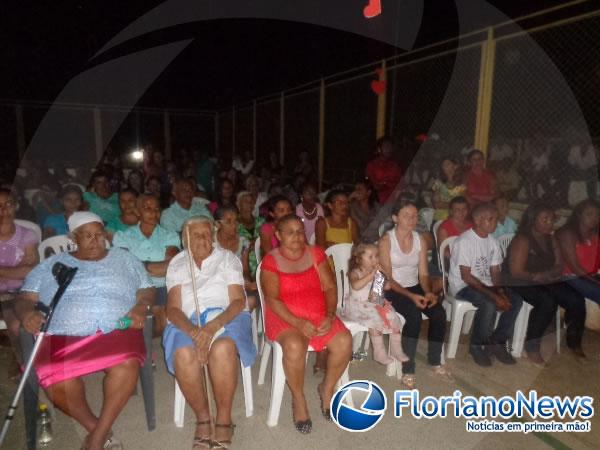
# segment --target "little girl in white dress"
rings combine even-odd
[[[400,362],[408,361],[408,357],[404,354],[401,344],[401,332],[404,322],[402,318],[395,311],[389,302],[385,301],[383,306],[376,303],[369,297],[375,274],[379,269],[378,248],[372,244],[357,244],[353,248],[349,266],[349,273],[350,285],[349,294],[345,300],[342,317],[368,327],[374,353],[374,359],[378,362],[385,365],[392,363],[395,359]],[[383,342],[383,334],[390,334],[390,351],[388,355]]]

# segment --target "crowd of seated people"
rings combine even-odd
[[[150,152],[143,168],[129,172],[128,178],[110,157],[86,180],[62,179],[44,183],[43,195],[27,200],[21,185],[0,191],[0,292],[3,316],[14,339],[20,324],[34,334],[43,319],[33,308],[35,301],[47,302],[53,291],[50,265],[57,260],[80,268],[82,275],[63,302],[68,306],[55,320],[50,352],[36,364],[42,384],[57,407],[80,423],[88,432],[83,448],[119,448],[110,428],[126,403],[144,356],[138,335],[147,311],[155,316],[154,336],[162,335],[166,363],[196,415],[195,448],[228,448],[233,436],[231,408],[239,364],[252,365],[257,351],[252,341],[250,312],[258,305],[257,283],[262,283],[266,317],[265,334],[283,347],[283,366],[292,395],[292,418],[299,433],[311,432],[312,422],[303,392],[305,357],[309,344],[317,353],[314,372],[324,376],[318,392],[324,417],[330,419],[328,407],[336,383],[351,357],[351,338],[338,313],[335,277],[323,251],[340,243],[355,245],[350,282],[353,310],[340,314],[369,327],[378,363],[400,362],[404,387],[417,387],[416,369],[418,340],[424,315],[429,319],[427,362],[436,378],[451,384],[454,378],[442,358],[447,319],[436,258],[431,256],[447,238],[455,238],[447,253],[449,294],[476,307],[469,350],[474,362],[482,366],[516,363],[508,346],[524,301],[532,305],[525,346],[528,359],[535,364],[545,364],[539,343],[559,305],[566,310],[567,345],[576,357],[586,357],[582,345],[585,317],[585,297],[600,304],[600,258],[598,236],[600,205],[589,198],[576,207],[566,225],[555,232],[553,208],[533,203],[518,224],[508,215],[508,199],[499,191],[495,174],[485,166],[483,153],[475,149],[468,154],[466,168],[453,158],[442,158],[433,196],[434,219],[441,222],[436,233],[420,221],[418,196],[403,194],[399,166],[387,167],[394,149],[389,139],[378,142],[378,155],[366,172],[381,179],[357,181],[353,190],[333,189],[320,197],[305,155],[301,161],[303,169],[288,180],[275,162],[265,168],[241,159],[235,167],[220,166],[204,154],[172,164],[158,152]],[[78,245],[73,253],[55,255],[38,265],[37,238],[14,222],[19,204],[28,202],[33,214],[19,217],[39,222],[44,238],[68,234]],[[80,377],[95,371],[104,371],[107,378],[103,412],[98,417],[90,411]],[[384,303],[378,308],[359,306],[372,300],[365,290],[378,270],[386,276]],[[217,400],[217,421],[211,424],[201,379],[203,365],[207,365]],[[116,320],[128,314],[134,322],[129,333],[116,330]],[[506,252],[501,248],[497,238],[517,233]],[[204,314],[198,323],[195,313],[195,297],[200,297]],[[394,227],[379,235],[379,225],[390,218]],[[386,355],[382,335],[389,334],[392,350]],[[112,382],[125,386],[122,392],[112,392]],[[263,260],[261,280],[256,278],[258,263]],[[103,360],[101,365],[90,364],[88,358]],[[69,367],[68,376],[59,367]],[[107,342],[116,349],[113,356]]]

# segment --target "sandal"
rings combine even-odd
[[[414,374],[404,374],[401,379],[401,383],[407,388],[411,390],[416,388],[416,378]]]
[[[310,418],[306,420],[300,421],[295,420],[294,413],[294,404],[292,401],[292,416],[294,425],[297,431],[301,433],[302,434],[309,434],[312,430],[312,421]]]
[[[197,421],[195,425],[209,425],[209,431],[208,435],[199,436],[195,436],[193,441],[193,445],[192,449],[210,449],[212,442],[210,434],[210,428],[211,420],[206,420],[202,421]]]
[[[227,428],[231,429],[232,433],[230,438],[221,441],[213,440],[210,442],[210,449],[229,449],[232,443],[232,439],[235,426],[234,424],[215,424],[215,428]]]
[[[332,422],[334,420],[332,420],[330,408],[324,408],[323,403],[323,401],[320,387],[321,387],[320,383],[317,388],[318,393],[320,401],[320,408],[323,416],[328,422]]]
[[[453,383],[455,380],[451,372],[443,365],[439,365],[437,366],[433,366],[432,369],[433,374],[438,378],[448,383]]]
[[[119,440],[115,438],[112,431],[110,431],[108,436],[102,448],[108,450],[123,450],[123,445]],[[88,446],[89,434],[84,438],[83,444],[82,442],[81,450],[87,450]]]

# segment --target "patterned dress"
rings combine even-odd
[[[371,283],[367,283],[362,289],[357,290],[353,289],[351,283],[349,289],[349,293],[345,299],[341,317],[350,321],[356,322],[371,329],[387,334],[400,332],[404,322],[391,305],[383,307],[369,300],[369,295],[371,287]],[[358,276],[365,276],[360,271]]]

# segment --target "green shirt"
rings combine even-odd
[[[119,217],[110,221],[106,224],[105,229],[109,232],[113,234],[119,231],[124,231],[132,227],[132,225],[128,225],[122,222],[119,215]]]
[[[245,237],[247,240],[253,244],[257,238],[260,237],[259,228],[265,223],[265,219],[258,217],[255,221],[255,225],[253,230],[248,230],[245,226],[240,223],[238,225],[238,233],[241,237]],[[258,264],[254,248],[254,245],[252,245],[250,249],[249,256],[249,269],[250,275],[253,280],[255,279],[256,271]]]
[[[119,219],[121,213],[119,203],[118,195],[114,192],[109,198],[105,199],[99,197],[96,193],[90,192],[85,192],[83,195],[83,200],[89,204],[89,210],[97,215],[106,223]]]
[[[173,247],[180,248],[180,240],[177,233],[169,231],[158,225],[154,229],[151,236],[148,239],[141,231],[139,224],[130,227],[123,231],[117,231],[114,236],[113,241],[113,246],[127,249],[136,257],[141,261],[158,262],[165,260],[165,252],[168,247]],[[161,287],[165,286],[165,278],[151,277],[153,283],[155,287]]]
[[[206,206],[206,202],[198,198],[193,198],[191,208],[187,210],[181,207],[178,202],[174,202],[169,208],[165,209],[162,213],[160,222],[161,226],[167,230],[180,233],[185,222],[192,217],[199,216],[203,216],[212,219],[212,216]]]

